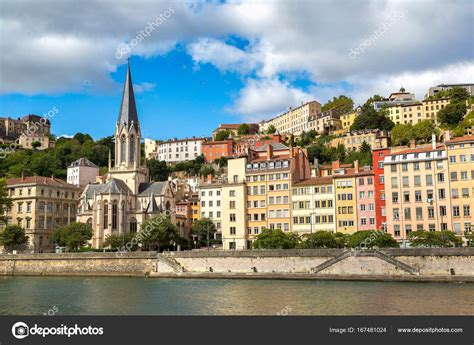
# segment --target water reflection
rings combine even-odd
[[[474,315],[474,284],[397,283],[381,282],[294,281],[264,280],[212,280],[190,279],[161,279],[92,277],[88,278],[76,277],[0,277],[0,315],[40,315],[54,306],[58,308],[57,315],[223,315],[277,315],[277,313],[292,315]]]

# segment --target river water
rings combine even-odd
[[[356,282],[334,281],[245,280],[223,279],[187,279],[84,277],[0,277],[0,315],[7,315],[208,315],[408,315],[474,315],[474,284],[442,283]]]

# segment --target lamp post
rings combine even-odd
[[[317,212],[314,212],[310,213],[310,227],[311,225],[310,229],[311,243],[311,248],[314,248],[314,244],[313,231],[313,215],[317,214],[315,213]]]

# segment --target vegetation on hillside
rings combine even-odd
[[[431,141],[432,133],[439,135],[439,130],[435,128],[434,122],[430,120],[421,121],[414,125],[410,124],[398,124],[394,126],[391,132],[391,141],[393,146],[398,146],[405,145],[409,144],[410,140],[414,140],[418,143],[427,143]]]
[[[333,97],[333,99],[324,104],[321,109],[323,112],[328,110],[333,109],[337,111],[342,114],[347,113],[353,110],[354,103],[352,99],[344,95],[340,95],[339,97]]]

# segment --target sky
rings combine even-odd
[[[273,117],[305,101],[316,100],[323,104],[333,97],[341,94],[350,95],[358,105],[374,94],[387,96],[402,86],[422,100],[429,87],[442,83],[474,83],[474,2],[470,0],[440,1],[431,0],[407,1],[372,0],[300,1],[281,0],[239,1],[194,1],[118,0],[114,1],[2,0],[0,6],[0,117],[19,117],[29,113],[43,115],[55,107],[60,111],[51,120],[53,134],[70,136],[78,132],[88,133],[96,139],[112,135],[118,114],[127,61],[129,56],[143,137],[166,140],[175,137],[207,136],[221,123],[256,122]]]

